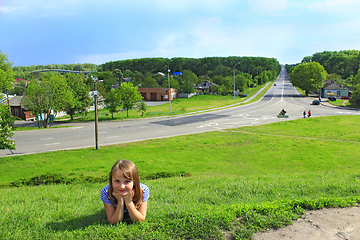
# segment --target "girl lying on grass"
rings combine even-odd
[[[138,171],[134,163],[128,160],[118,160],[113,166],[110,172],[108,185],[101,190],[101,199],[104,203],[104,207],[106,212],[107,218],[109,222],[115,224],[121,221],[123,221],[124,217],[129,217],[133,222],[144,221],[146,217],[147,207],[147,201],[149,197],[149,188],[140,182]]]

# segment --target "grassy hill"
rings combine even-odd
[[[31,239],[35,238],[70,239],[98,238],[109,239],[220,239],[231,236],[237,239],[249,239],[255,231],[284,226],[302,215],[305,209],[314,209],[326,207],[342,207],[357,204],[360,200],[360,154],[358,150],[360,145],[359,116],[332,116],[334,117],[311,118],[228,130],[145,141],[105,147],[97,151],[93,149],[85,149],[0,158],[0,192],[1,196],[0,201],[0,239]],[[99,192],[106,183],[106,179],[111,166],[117,159],[128,159],[135,162],[140,172],[142,182],[150,187],[150,195],[147,219],[144,223],[136,224],[120,223],[116,226],[108,225]]]

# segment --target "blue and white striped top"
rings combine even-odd
[[[101,195],[100,199],[106,204],[112,204],[112,203],[108,197],[107,195],[108,193],[109,185],[105,186],[101,191]],[[150,195],[149,194],[149,188],[144,184],[140,183],[140,187],[144,190],[144,195],[143,202],[147,201]]]

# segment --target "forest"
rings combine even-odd
[[[171,70],[171,72],[181,72],[184,70],[190,70],[198,76],[207,75],[205,74],[212,75],[210,71],[214,71],[219,66],[225,66],[227,72],[223,72],[220,74],[224,76],[228,75],[235,65],[239,63],[239,65],[235,68],[241,72],[248,72],[249,66],[258,67],[263,70],[280,70],[279,62],[275,58],[255,57],[242,57],[232,56],[230,57],[209,57],[194,59],[196,58],[174,58],[170,59],[166,58],[149,58],[125,60],[104,63],[101,66],[102,71],[118,69],[124,71],[128,69],[132,71],[138,70],[144,74],[148,72],[152,73],[161,72],[167,73],[168,66]],[[256,68],[251,70],[251,74],[255,76]]]

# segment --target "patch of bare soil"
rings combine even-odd
[[[353,207],[349,208],[332,208],[319,210],[307,211],[305,217],[296,221],[292,225],[279,229],[266,232],[259,232],[254,235],[254,239],[259,240],[281,240],[283,239],[300,240],[360,240],[360,207]]]

